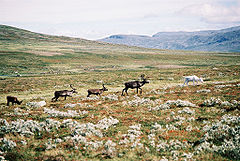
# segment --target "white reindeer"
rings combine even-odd
[[[185,76],[184,79],[185,80],[183,85],[184,87],[185,83],[186,83],[188,87],[188,84],[191,80],[193,83],[193,85],[195,85],[194,82],[197,82],[198,85],[198,81],[202,82],[203,84],[203,79],[198,77],[194,75],[192,76]]]

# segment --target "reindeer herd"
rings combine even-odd
[[[136,89],[138,95],[138,90],[140,90],[140,94],[142,94],[142,89],[141,87],[147,83],[149,83],[149,82],[143,73],[141,76],[140,75],[142,81],[132,81],[126,82],[124,83],[125,87],[122,91],[122,96],[124,96],[124,92],[128,95],[127,91],[128,91],[129,87],[131,89]],[[65,99],[63,100],[66,100],[67,97],[72,97],[72,94],[77,93],[78,93],[75,88],[72,87],[72,85],[69,86],[73,89],[71,90],[66,90],[56,91],[54,92],[54,96],[52,99],[52,101],[57,101],[59,97],[64,97]],[[108,91],[108,90],[103,83],[103,88],[101,89],[89,89],[87,90],[88,94],[87,97],[89,97],[91,95],[96,95],[100,96],[104,91]],[[9,107],[11,101],[12,105],[16,104],[15,103],[19,105],[23,102],[17,99],[17,97],[11,96],[7,96],[7,104]],[[187,76],[189,77],[184,77],[185,79],[185,81],[183,85],[184,86],[186,82],[187,84],[187,86],[189,81],[193,81],[193,86],[195,81],[199,81],[203,82],[202,78],[198,78],[197,76]]]

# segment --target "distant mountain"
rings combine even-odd
[[[113,35],[109,37],[99,40],[99,41],[111,43],[116,44],[123,44],[131,46],[135,46],[148,48],[167,49],[182,50],[205,51],[209,51],[232,52],[240,52],[240,26],[229,28],[219,30],[211,30],[191,32],[158,32],[152,36],[134,35]]]

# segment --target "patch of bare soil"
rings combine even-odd
[[[157,65],[156,67],[160,69],[174,68],[186,68],[187,66],[173,65]]]
[[[64,55],[62,53],[56,52],[50,52],[46,51],[48,52],[44,51],[30,51],[28,52],[36,55],[49,56],[60,55]]]

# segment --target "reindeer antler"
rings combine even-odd
[[[76,89],[72,87],[72,84],[70,84],[70,87],[74,90]]]
[[[143,80],[145,76],[145,75],[146,74],[141,74],[140,78],[141,77]]]

